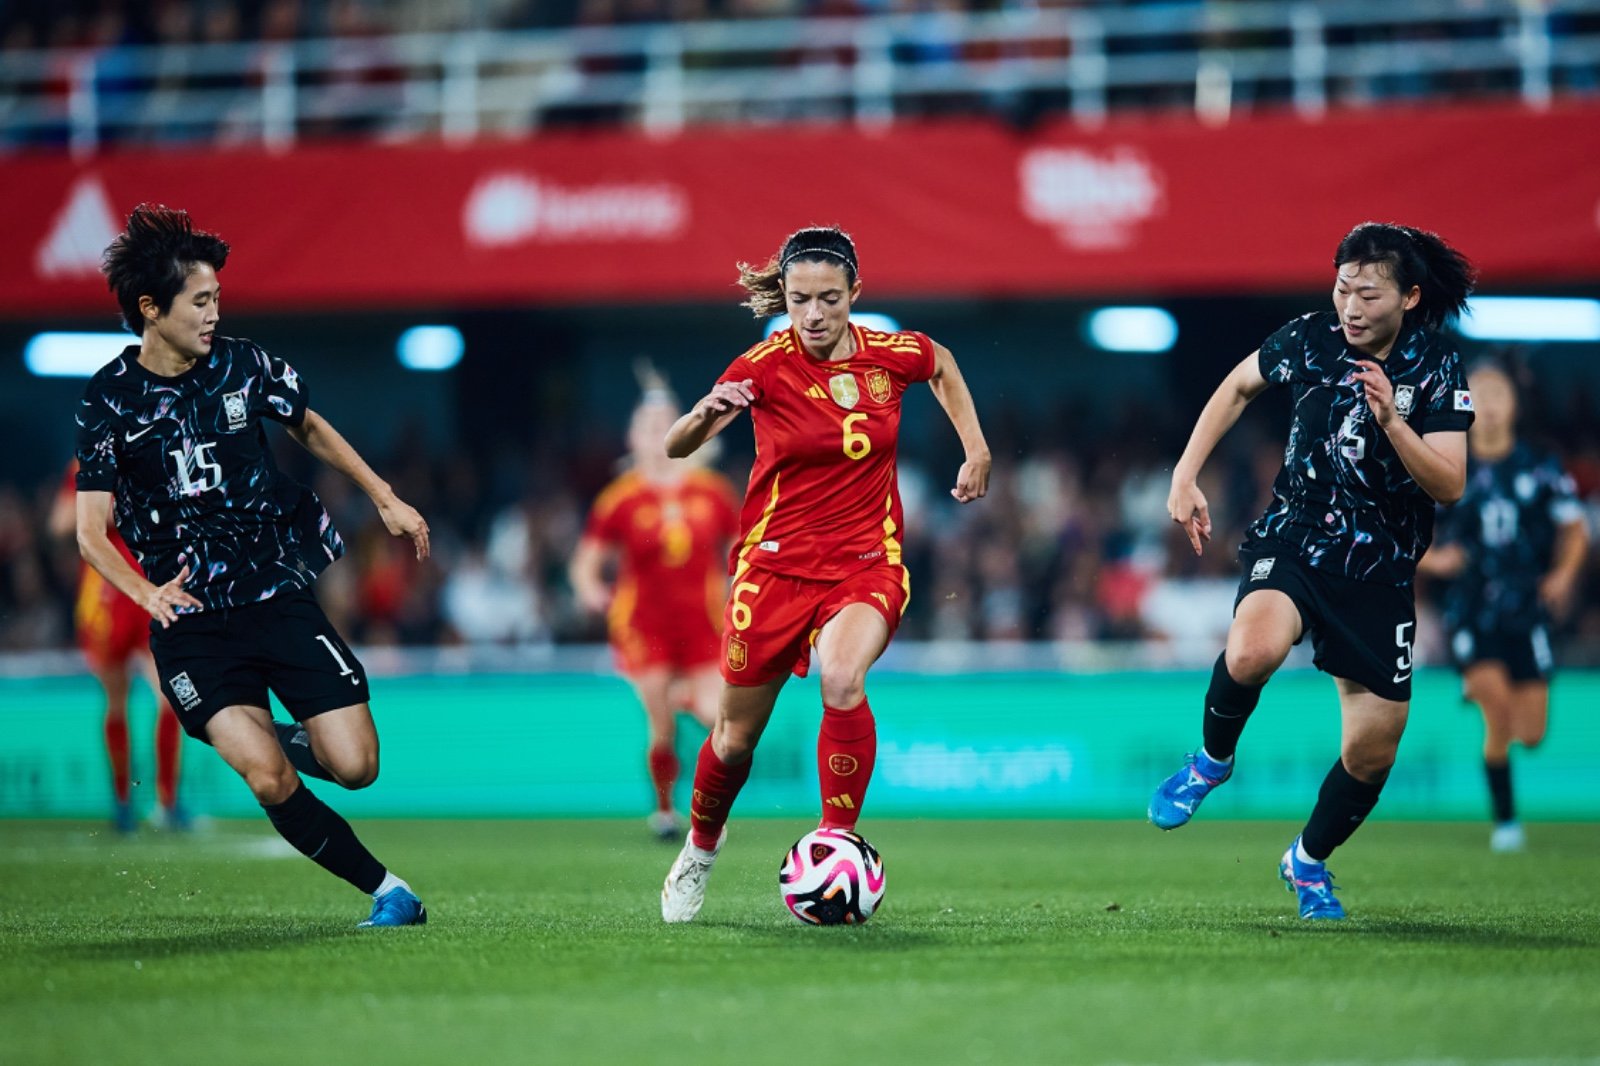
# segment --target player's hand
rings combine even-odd
[[[1172,520],[1183,527],[1197,556],[1203,555],[1203,545],[1211,539],[1212,525],[1207,500],[1194,481],[1175,478],[1169,496],[1167,507]]]
[[[746,379],[736,382],[720,382],[715,385],[710,393],[696,403],[694,410],[703,420],[710,420],[735,409],[748,407],[754,402],[753,379]]]
[[[1538,589],[1539,600],[1557,621],[1565,619],[1575,600],[1576,588],[1575,575],[1554,571],[1545,575],[1540,581]]]
[[[172,580],[162,585],[152,585],[140,604],[165,629],[178,619],[177,607],[186,607],[200,609],[204,604],[183,589],[183,584],[190,575],[190,568],[186,563]]]
[[[952,497],[962,504],[970,503],[986,495],[988,486],[992,462],[988,455],[966,459],[959,470],[955,485],[951,490]]]
[[[431,549],[428,525],[418,511],[393,495],[378,504],[379,515],[390,535],[407,537],[414,545],[417,560],[424,560],[429,557]]]
[[[1372,360],[1363,359],[1354,361],[1358,368],[1353,377],[1363,385],[1368,406],[1380,427],[1387,427],[1395,416],[1396,411],[1393,385],[1379,364]]]

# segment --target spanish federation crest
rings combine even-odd
[[[748,663],[748,647],[739,637],[729,637],[726,656],[728,668],[732,671],[742,671]]]
[[[235,392],[224,394],[222,398],[229,432],[245,428],[248,423],[248,411],[245,390],[240,390]]]
[[[853,409],[859,401],[859,391],[854,375],[850,373],[842,373],[831,376],[828,383],[830,393],[835,402],[841,407],[847,409]]]
[[[869,396],[875,402],[881,404],[888,401],[892,393],[892,386],[888,372],[882,369],[868,370],[865,376],[865,380]]]
[[[1414,387],[1409,385],[1396,386],[1395,395],[1396,412],[1402,417],[1408,417],[1412,411],[1414,403]]]

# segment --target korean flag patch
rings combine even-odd
[[[1454,398],[1454,410],[1471,412],[1474,411],[1473,403],[1470,391],[1466,390],[1454,390],[1453,394]]]

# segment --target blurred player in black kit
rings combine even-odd
[[[151,616],[151,646],[162,688],[187,733],[209,744],[245,781],[280,835],[315,862],[374,897],[366,927],[421,924],[427,915],[417,896],[362,845],[347,822],[303,785],[296,769],[352,789],[369,786],[378,774],[378,743],[364,668],[326,618],[310,589],[317,575],[345,552],[343,543],[315,494],[277,471],[263,421],[279,421],[306,450],[352,480],[372,499],[390,533],[411,539],[420,560],[429,554],[428,526],[308,404],[308,390],[291,367],[248,341],[219,336],[219,275],[230,250],[217,236],[194,229],[187,212],[145,204],[133,210],[125,230],[105,251],[102,268],[128,327],[140,339],[92,377],[78,411],[77,538],[84,559]],[[109,517],[149,577],[131,567],[106,538]],[[273,723],[268,690],[276,694],[298,725]]]
[[[1455,665],[1463,677],[1463,696],[1479,706],[1485,723],[1483,758],[1495,825],[1490,846],[1496,852],[1522,851],[1525,836],[1515,812],[1510,754],[1513,741],[1531,749],[1544,739],[1548,715],[1550,678],[1555,663],[1548,629],[1571,609],[1588,544],[1583,508],[1572,480],[1555,455],[1519,439],[1517,431],[1518,398],[1513,378],[1503,365],[1485,361],[1472,367],[1468,378],[1477,416],[1469,435],[1469,461],[1465,493],[1458,504],[1442,513],[1438,540],[1419,564],[1419,573],[1452,580],[1443,598],[1444,620]]]
[[[1158,787],[1149,805],[1149,820],[1164,830],[1186,825],[1206,795],[1233,775],[1236,745],[1267,681],[1305,635],[1313,638],[1316,665],[1335,679],[1341,710],[1341,752],[1322,785],[1308,822],[1280,860],[1279,875],[1296,894],[1302,919],[1342,919],[1345,915],[1324,862],[1373,810],[1393,763],[1409,712],[1415,623],[1413,571],[1431,540],[1435,503],[1454,502],[1463,491],[1472,403],[1456,352],[1437,330],[1464,306],[1474,279],[1469,262],[1435,234],[1401,225],[1366,223],[1346,234],[1335,252],[1334,311],[1308,314],[1286,324],[1234,368],[1207,403],[1174,470],[1168,508],[1198,554],[1212,531],[1207,501],[1195,482],[1205,461],[1248,403],[1275,384],[1292,390],[1293,413],[1284,461],[1266,512],[1251,526],[1239,553],[1243,572],[1225,652],[1216,662],[1205,702],[1202,747]]]

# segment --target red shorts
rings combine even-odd
[[[855,603],[866,603],[884,616],[892,639],[909,599],[909,577],[903,565],[883,563],[836,581],[817,581],[750,568],[735,583],[724,611],[721,674],[730,685],[749,686],[764,684],[788,672],[803,678],[809,671],[810,649],[822,627],[845,607]]]
[[[679,672],[686,672],[712,665],[717,661],[720,648],[720,635],[717,625],[699,612],[689,612],[686,616],[671,623],[653,622],[642,619],[623,621],[613,619],[609,629],[609,638],[619,671],[626,676],[632,676],[652,668],[664,667]]]
[[[151,616],[139,606],[108,584],[101,583],[104,594],[81,599],[76,612],[76,633],[78,645],[85,655],[91,668],[97,672],[120,666],[137,654],[148,650]]]

